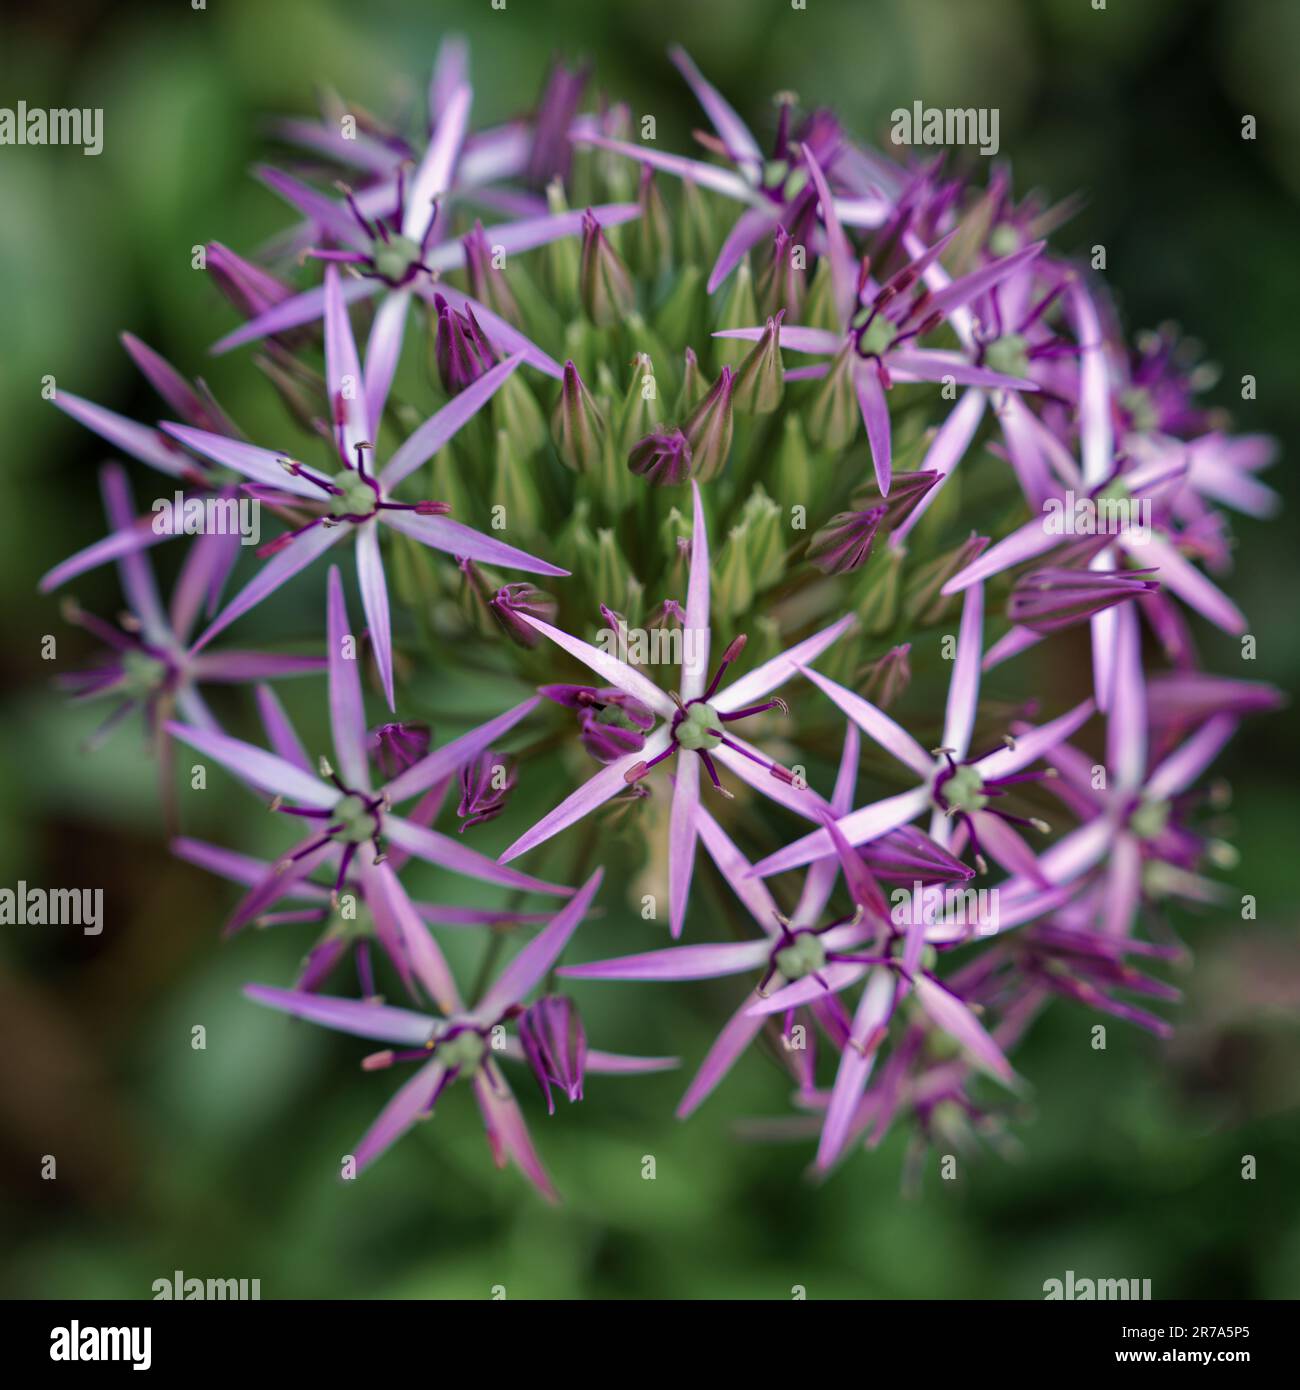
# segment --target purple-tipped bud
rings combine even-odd
[[[550,69],[535,115],[533,140],[526,169],[526,178],[534,187],[543,187],[555,178],[568,180],[572,158],[572,148],[569,138],[569,131],[588,80],[590,69],[585,66],[573,71],[556,62]]]
[[[516,781],[517,775],[514,769],[501,755],[489,749],[484,751],[460,770],[461,798],[456,814],[464,821],[459,828],[461,833],[474,825],[490,821],[500,814],[505,807],[506,800]]]
[[[579,713],[580,739],[587,752],[600,763],[609,764],[630,753],[639,752],[644,745],[646,733],[654,726],[655,716],[645,705],[613,687],[599,688],[570,685],[552,685],[539,688],[539,694]]]
[[[187,423],[214,433],[233,435],[237,433],[221,411],[203,389],[196,390],[169,361],[132,334],[125,332],[120,335],[121,342],[139,370],[144,374],[160,397]]]
[[[914,827],[907,826],[896,829],[860,847],[857,852],[872,871],[881,878],[910,885],[917,880],[925,884],[964,881],[974,876],[974,871],[939,845],[925,833]]]
[[[886,499],[880,499],[878,484],[873,481],[864,494],[868,505],[876,505],[877,500],[883,500],[886,510],[883,526],[888,531],[902,524],[922,500],[941,481],[941,475],[934,469],[895,473],[891,481],[889,494]]]
[[[1051,633],[1085,621],[1096,613],[1159,588],[1159,582],[1142,577],[1155,571],[1097,570],[1067,567],[1048,567],[1025,574],[1015,584],[1008,600],[1007,615],[1011,621],[1043,634]]]
[[[466,269],[472,297],[484,304],[505,320],[517,326],[522,324],[521,312],[502,268],[495,263],[493,250],[486,237],[481,221],[476,221],[474,229],[462,239],[466,255]]]
[[[221,292],[244,317],[254,318],[290,298],[296,291],[268,272],[242,258],[221,243],[213,242],[206,247],[206,266]]]
[[[431,732],[429,726],[421,723],[387,723],[373,731],[370,738],[372,756],[386,780],[391,780],[427,755],[431,744]]]
[[[580,274],[580,291],[583,305],[589,319],[598,327],[608,327],[625,320],[635,307],[634,287],[627,268],[614,250],[595,216],[588,210],[583,217],[583,237]]]
[[[863,511],[838,513],[827,525],[816,532],[809,543],[807,557],[813,565],[828,575],[849,573],[860,568],[870,556],[873,544],[886,513],[886,506],[880,505]]]
[[[784,311],[780,309],[774,317],[769,317],[763,334],[737,369],[734,392],[734,404],[737,409],[756,414],[766,414],[776,410],[782,400],[784,381],[782,356],[779,347],[779,330]]]
[[[635,222],[634,235],[635,256],[638,268],[644,276],[653,277],[666,273],[672,268],[672,236],[669,215],[657,185],[652,167],[646,165],[642,170],[638,192],[640,215]]]
[[[571,469],[579,473],[593,470],[599,464],[606,427],[606,422],[594,399],[583,382],[573,361],[565,362],[561,394],[551,418],[552,436],[562,462]]]
[[[557,614],[557,602],[549,595],[526,582],[509,583],[499,589],[489,602],[489,608],[509,637],[521,646],[533,649],[540,640],[540,634],[518,615],[523,614],[552,624]]]
[[[538,1081],[547,1103],[549,1113],[554,1114],[555,1108],[551,1087],[558,1086],[571,1102],[581,1101],[587,1049],[585,1034],[577,1006],[567,996],[545,996],[527,1008],[519,1019],[519,1034],[526,1058]]]
[[[699,366],[697,355],[689,345],[684,354],[683,377],[678,411],[687,411],[695,406],[703,396],[705,389],[705,382]]]
[[[732,397],[735,387],[735,375],[730,367],[724,366],[717,381],[684,423],[682,430],[691,446],[694,476],[703,482],[712,479],[721,471],[729,455],[733,431]]]
[[[654,486],[677,486],[688,480],[691,471],[692,449],[682,429],[675,428],[670,431],[658,431],[641,438],[629,452],[628,465],[630,472],[646,478]]]
[[[863,695],[881,708],[887,710],[906,690],[911,680],[910,643],[897,646],[868,666],[860,688]]]
[[[795,242],[784,227],[777,227],[771,258],[759,277],[757,291],[760,310],[769,315],[785,312],[798,322],[806,293],[806,253],[803,246]]]
[[[435,296],[436,325],[435,354],[439,375],[445,390],[451,395],[459,394],[498,362],[495,351],[469,308],[462,312],[453,309],[441,294]]]

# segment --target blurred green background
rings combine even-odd
[[[92,758],[78,748],[96,715],[69,711],[51,692],[40,639],[57,634],[62,668],[86,649],[34,586],[40,572],[102,531],[94,472],[106,449],[39,399],[41,376],[131,415],[156,411],[115,337],[128,328],[192,373],[202,373],[252,436],[279,408],[244,356],[205,357],[233,316],[190,262],[191,246],[215,238],[247,252],[285,222],[283,208],[244,172],[263,153],[262,118],[311,111],[318,82],[381,112],[418,111],[437,39],[449,29],[471,38],[477,123],[508,117],[531,103],[550,53],[590,56],[599,86],[658,118],[661,147],[684,150],[699,115],[663,54],[676,39],[755,124],[778,88],[833,106],[858,136],[879,135],[898,104],[997,106],[1018,186],[1089,199],[1058,239],[1065,252],[1106,244],[1109,279],[1130,329],[1177,318],[1224,369],[1215,397],[1247,428],[1278,433],[1288,451],[1269,479],[1289,501],[1274,525],[1234,521],[1241,561],[1230,588],[1254,621],[1259,660],[1240,672],[1233,644],[1205,640],[1217,667],[1295,689],[1299,652],[1294,468],[1300,411],[1294,380],[1300,234],[1300,8],[1288,0],[1112,0],[1102,13],[1083,0],[811,0],[803,12],[777,0],[471,4],[212,1],[208,8],[67,0],[2,20],[0,105],[104,107],[105,151],[95,160],[68,149],[0,149],[0,568],[6,601],[0,613],[0,884],[104,884],[109,927],[98,939],[34,928],[0,928],[0,1291],[8,1296],[142,1296],[175,1268],[200,1277],[260,1277],[264,1296],[487,1297],[494,1284],[516,1297],[788,1297],[794,1284],[816,1297],[1040,1297],[1045,1278],[1078,1275],[1150,1277],[1156,1296],[1280,1297],[1300,1293],[1300,1179],[1295,719],[1285,712],[1246,729],[1220,765],[1233,782],[1234,883],[1259,898],[1260,921],[1205,917],[1186,928],[1198,959],[1168,1047],[1115,1023],[1105,1053],[1089,1047],[1090,1015],[1061,1003],[1036,1027],[1017,1062],[1035,1086],[1014,1162],[989,1155],[946,1184],[931,1170],[917,1199],[899,1196],[902,1137],[850,1162],[822,1189],[803,1181],[807,1147],[752,1145],[731,1132],[738,1118],[782,1113],[786,1083],[757,1051],[688,1125],[671,1118],[687,1074],[589,1083],[587,1102],[547,1119],[525,1075],[517,1086],[566,1205],[546,1210],[514,1173],[495,1173],[469,1096],[455,1093],[368,1178],[340,1185],[337,1165],[388,1092],[354,1073],[358,1044],[267,1015],[238,998],[245,979],[286,980],[308,939],[297,931],[217,941],[235,890],[169,858],[162,837],[153,774],[133,726]],[[594,1045],[699,1058],[736,997],[726,981],[682,988],[585,987],[579,995]],[[218,772],[201,804],[185,802],[187,831],[257,849],[249,800]],[[249,646],[320,621],[323,574],[246,621]],[[432,683],[415,711],[446,731],[479,716],[467,691]],[[281,686],[315,746],[323,734],[318,682]],[[106,569],[73,586],[87,608],[116,611],[116,578]],[[1243,406],[1231,383],[1257,375],[1259,401]],[[40,1180],[44,1153],[58,1156],[57,1181]],[[1258,140],[1242,142],[1242,115],[1258,117]],[[190,1049],[192,1025],[207,1027],[207,1051]],[[1244,1154],[1257,1157],[1258,1178],[1241,1181]],[[641,1180],[644,1154],[656,1156],[658,1179]],[[416,896],[442,891],[415,870]]]

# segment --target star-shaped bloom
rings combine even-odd
[[[832,359],[828,364],[785,374],[792,380],[837,373],[847,373],[864,423],[881,494],[888,495],[892,472],[891,424],[885,392],[894,381],[951,380],[957,384],[1022,391],[1038,390],[1033,381],[971,363],[963,353],[917,347],[915,342],[1038,255],[1044,243],[1035,243],[967,274],[936,293],[923,282],[923,272],[938,259],[955,235],[955,231],[918,253],[881,285],[876,283],[865,263],[860,267],[839,219],[822,170],[813,152],[805,150],[805,160],[820,202],[827,241],[835,310],[840,323],[836,331],[782,324],[779,328],[779,347]],[[764,327],[722,329],[713,336],[758,341],[768,330]]]
[[[369,999],[379,997],[370,945],[376,943],[390,956],[403,979],[414,983],[411,956],[398,932],[391,906],[394,895],[378,893],[373,908],[366,899],[366,886],[377,882],[349,876],[341,887],[290,876],[287,884],[272,862],[188,837],[177,837],[170,846],[177,857],[250,890],[229,917],[223,934],[230,936],[250,924],[263,928],[312,924],[321,932],[305,956],[294,989],[316,993],[345,956],[352,955],[362,997]],[[463,907],[412,900],[410,906],[421,921],[432,926],[459,928],[515,926],[546,923],[548,914]],[[450,778],[424,796],[410,818],[423,825],[435,818]],[[396,876],[409,856],[405,851],[393,849],[386,861]]]
[[[754,135],[727,100],[706,79],[683,48],[672,47],[668,55],[692,89],[713,126],[716,137],[697,137],[733,167],[726,168],[595,134],[574,133],[573,141],[605,148],[746,205],[725,240],[706,286],[711,295],[728,277],[750,249],[779,230],[792,234],[809,220],[813,198],[809,185],[810,164],[815,157],[826,168],[847,148],[836,125],[825,113],[814,113],[795,134],[791,128],[792,97],[782,96],[779,124],[771,157],[765,157]],[[879,227],[890,214],[891,206],[873,180],[859,181],[862,190],[837,199],[834,210],[841,221],[856,226]]]
[[[396,189],[374,188],[361,200],[347,189],[342,204],[272,167],[258,170],[264,183],[310,219],[338,249],[308,250],[308,256],[348,265],[356,274],[343,291],[347,304],[381,294],[366,349],[365,366],[371,419],[376,421],[398,365],[412,294],[432,302],[437,291],[458,311],[469,309],[496,343],[557,379],[562,375],[559,365],[513,326],[464,293],[433,282],[436,275],[465,267],[467,251],[461,237],[436,243],[438,202],[453,185],[467,129],[472,90],[463,82],[449,96],[424,155],[408,185],[403,165],[396,170]],[[509,254],[520,253],[581,232],[584,218],[594,212],[605,225],[615,225],[639,215],[636,203],[606,205],[587,212],[547,213],[493,226],[483,232],[489,244]],[[321,319],[326,312],[326,289],[320,286],[279,303],[220,340],[212,350],[217,353]]]
[[[141,424],[60,388],[52,398],[55,406],[127,455],[170,478],[183,488],[186,501],[195,496],[215,499],[227,506],[238,498],[239,475],[212,466],[209,461],[187,452],[157,427]],[[201,381],[191,384],[163,357],[132,334],[121,334],[122,345],[161,398],[189,425],[234,438],[239,434]],[[46,593],[105,563],[184,534],[182,529],[157,525],[157,514],[152,512],[117,524],[110,534],[51,568],[40,580],[39,590]],[[207,603],[209,615],[215,611],[223,585],[238,556],[241,537],[234,526],[212,543],[219,560],[213,565]]]
[[[307,503],[313,518],[270,544],[275,555],[231,601],[199,640],[199,647],[275,591],[346,535],[355,535],[358,576],[370,635],[390,709],[394,703],[389,600],[379,540],[380,525],[389,526],[429,547],[463,559],[548,575],[565,575],[564,570],[448,518],[446,503],[395,501],[393,494],[398,485],[450,440],[490,398],[521,361],[517,354],[487,371],[417,429],[377,475],[366,463],[385,403],[368,393],[335,267],[325,272],[326,374],[339,472],[328,475],[268,450],[174,423],[163,428],[187,447],[275,491],[286,492]]]
[[[166,726],[173,736],[221,764],[251,786],[274,797],[272,809],[311,822],[314,831],[283,857],[241,905],[239,918],[251,921],[322,863],[338,864],[335,891],[341,891],[351,869],[356,866],[365,896],[397,964],[407,955],[419,978],[419,963],[428,961],[432,942],[385,857],[389,844],[454,873],[512,889],[562,895],[572,891],[510,869],[462,842],[392,812],[392,807],[441,786],[530,713],[539,702],[536,696],[435,750],[378,788],[372,782],[360,671],[337,568],[330,567],[327,618],[330,714],[334,759],[322,759],[315,774],[283,712],[272,709],[274,753],[219,732],[173,723]],[[446,971],[435,962],[428,967],[434,977]]]
[[[1158,761],[1151,761],[1148,745],[1148,691],[1142,667],[1138,618],[1129,605],[1118,611],[1112,708],[1107,714],[1105,784],[1098,789],[1093,761],[1063,741],[1044,756],[1060,772],[1059,792],[1095,829],[1075,869],[1079,874],[1105,864],[1089,904],[1104,936],[1129,936],[1144,892],[1175,893],[1191,900],[1214,900],[1218,886],[1198,874],[1206,842],[1186,826],[1186,814],[1194,803],[1189,791],[1240,726],[1237,712],[1214,713]]]
[[[135,709],[143,706],[150,732],[160,752],[165,752],[162,730],[174,708],[194,725],[217,732],[220,728],[198,689],[208,683],[242,683],[322,671],[326,664],[322,659],[269,652],[227,650],[201,651],[190,639],[199,610],[225,567],[229,536],[212,533],[200,535],[186,557],[167,608],[162,604],[148,555],[140,551],[126,551],[115,559],[127,605],[115,626],[70,603],[64,608],[68,619],[104,644],[108,657],[90,668],[58,677],[57,684],[80,700],[112,698],[119,702],[92,740],[95,745]],[[135,506],[124,468],[108,463],[101,471],[101,486],[112,535],[135,524]],[[167,759],[160,768],[167,786]]]
[[[842,861],[856,912],[820,926],[841,866],[833,858],[816,862],[807,873],[798,903],[789,919],[781,913],[764,882],[752,876],[749,862],[705,807],[698,808],[699,835],[716,866],[764,935],[754,941],[674,947],[642,954],[562,968],[558,973],[567,978],[636,981],[682,981],[751,973],[761,977],[716,1039],[678,1107],[678,1118],[686,1118],[714,1091],[762,1028],[765,1020],[750,1012],[750,1006],[793,979],[828,972],[838,962],[852,958],[853,949],[871,933],[862,924],[868,912],[880,920],[888,910],[866,863],[850,850]],[[834,814],[844,814],[851,806],[860,745],[856,729],[849,727],[831,802],[818,804]],[[842,1023],[824,1008],[816,1012],[817,1020],[832,1037],[842,1034]],[[934,871],[928,866],[913,864],[903,869],[909,881]],[[806,1074],[811,1075],[811,1056],[806,1059]]]
[[[943,594],[956,594],[993,576],[1049,553],[1070,538],[1062,529],[1081,506],[1107,507],[1114,520],[1113,539],[1093,556],[1088,567],[1098,573],[1113,570],[1128,562],[1224,631],[1238,635],[1246,629],[1246,617],[1227,595],[1180,552],[1178,535],[1167,523],[1166,500],[1185,482],[1188,465],[1185,457],[1173,461],[1163,452],[1147,462],[1117,469],[1108,479],[1090,488],[1087,467],[1077,468],[1066,451],[1058,447],[1053,464],[1062,482],[1039,513],[990,547],[944,585]],[[1099,709],[1108,710],[1111,697],[1118,608],[1106,607],[1090,615],[1095,699]],[[985,667],[991,667],[1039,642],[1043,634],[1017,623],[988,653]]]
[[[795,787],[792,775],[730,731],[734,722],[785,705],[771,694],[795,674],[799,664],[819,656],[854,624],[851,614],[765,663],[720,692],[721,677],[744,646],[740,637],[728,647],[712,679],[706,684],[710,642],[710,567],[708,538],[700,489],[693,479],[694,515],[687,600],[682,633],[682,671],[679,693],[666,693],[639,671],[618,658],[521,611],[518,617],[592,669],[606,682],[662,720],[638,750],[616,758],[518,838],[500,857],[506,863],[565,829],[678,753],[689,755],[677,758],[669,830],[669,914],[672,936],[680,936],[686,910],[697,841],[701,767],[717,790],[723,791],[718,763],[770,798],[806,814],[806,789]]]
[[[534,1148],[522,1114],[494,1054],[517,1060],[530,1060],[524,1043],[506,1034],[504,1025],[524,1012],[524,999],[542,982],[585,915],[604,875],[599,868],[547,926],[498,974],[472,1008],[466,1008],[449,973],[435,995],[441,1017],[378,1004],[255,985],[244,991],[253,1001],[320,1025],[390,1045],[362,1063],[369,1071],[409,1062],[419,1063],[355,1148],[356,1171],[361,1172],[420,1120],[431,1115],[441,1095],[456,1079],[471,1081],[497,1166],[512,1159],[545,1198],[558,1201],[556,1191]],[[643,1058],[585,1050],[585,1070],[594,1073],[648,1073],[676,1067],[677,1058]]]
[[[1015,828],[1035,825],[1034,820],[999,810],[997,804],[1011,786],[1044,775],[1025,770],[1085,724],[1095,709],[1091,699],[1046,724],[1028,729],[1021,737],[979,757],[969,757],[978,702],[982,651],[983,590],[978,584],[967,590],[947,698],[942,748],[930,754],[902,726],[869,701],[808,667],[803,668],[805,676],[825,692],[853,722],[919,780],[920,785],[840,817],[838,828],[850,845],[862,845],[930,810],[932,838],[947,849],[954,821],[961,827],[980,865],[985,852],[1010,872],[1047,882]],[[754,872],[765,877],[834,854],[833,838],[822,828],[760,861]]]

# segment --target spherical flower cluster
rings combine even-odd
[[[115,703],[103,732],[140,708],[161,750],[184,745],[228,771],[303,832],[289,852],[265,860],[178,835],[175,853],[241,887],[226,930],[280,923],[308,933],[302,970],[290,986],[248,985],[251,1001],[379,1044],[362,1066],[404,1076],[352,1153],[363,1170],[463,1081],[474,1091],[494,1155],[555,1196],[502,1064],[530,1068],[547,1102],[582,1100],[586,1077],[678,1065],[587,1047],[582,991],[736,975],[736,1006],[689,1082],[677,1113],[693,1113],[762,1036],[790,1077],[792,1112],[782,1132],[809,1136],[821,1174],[905,1124],[920,1142],[998,1136],[1014,1046],[1054,997],[1166,1036],[1171,984],[1150,970],[1183,954],[1164,908],[1224,902],[1206,773],[1244,718],[1276,706],[1276,691],[1202,668],[1196,628],[1245,635],[1246,619],[1215,578],[1228,569],[1227,509],[1268,516],[1270,439],[1239,434],[1198,399],[1207,378],[1168,330],[1130,346],[1091,270],[1048,247],[1069,210],[1015,195],[1005,168],[969,176],[862,144],[829,113],[779,97],[766,147],[683,51],[670,56],[710,125],[697,159],[631,139],[628,108],[588,94],[588,72],[556,67],[532,116],[475,129],[467,53],[451,40],[438,50],[425,128],[403,132],[359,111],[282,123],[296,173],[262,167],[257,176],[297,217],[260,259],[211,244],[205,268],[244,321],[213,350],[246,349],[287,406],[284,436],[251,441],[207,392],[130,334],[123,344],[166,407],[141,424],[59,389],[56,406],[172,485],[207,525],[159,527],[137,511],[123,464],[102,473],[110,533],[45,576],[44,591],[114,561],[128,610],[116,627],[67,602],[67,615],[107,648],[104,661],[64,684]],[[484,664],[520,689],[517,704],[442,742],[414,706],[412,674]],[[223,635],[266,598],[328,565],[326,614],[301,622],[324,659],[229,648]],[[588,917],[614,853],[644,918],[683,943],[620,955],[611,914],[594,960]],[[268,681],[325,673],[332,748],[309,755]],[[402,873],[413,857],[502,892],[502,907],[478,910],[412,899]],[[223,730],[203,694],[211,682],[248,685],[265,735],[254,742]],[[481,933],[489,955],[468,994],[439,945],[444,929]],[[194,529],[169,605],[159,601],[148,549]],[[253,566],[227,519],[251,502],[272,519]],[[499,857],[474,847],[491,822],[511,827]],[[343,570],[354,573],[364,633],[352,630]],[[524,787],[549,807],[531,826],[517,812]],[[715,872],[728,914],[699,885]]]

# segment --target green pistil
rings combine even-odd
[[[353,516],[370,516],[376,511],[378,499],[376,492],[360,475],[349,470],[335,476],[333,483],[342,490],[341,495],[332,497],[330,505],[332,515],[336,517]]]
[[[863,322],[855,321],[854,326],[859,332],[857,351],[864,356],[880,356],[884,354],[896,335],[895,326],[881,314],[876,314],[862,332],[863,325],[871,311],[864,308],[857,317]]]
[[[1143,801],[1131,815],[1129,821],[1130,830],[1141,840],[1150,840],[1157,838],[1167,827],[1170,816],[1170,807],[1167,801]]]
[[[1120,478],[1116,477],[1096,494],[1095,500],[1099,503],[1105,501],[1128,501],[1132,495],[1130,489]]]
[[[775,964],[782,975],[788,980],[797,980],[820,970],[826,963],[825,949],[820,939],[810,932],[799,932],[794,937],[790,945],[780,948],[775,955]]]
[[[122,656],[123,677],[122,688],[125,693],[138,698],[146,697],[158,689],[165,681],[167,670],[166,662],[142,652],[128,650]]]
[[[625,712],[620,706],[611,704],[603,706],[596,714],[596,722],[606,725],[632,731],[640,731],[639,727]]]
[[[372,243],[371,256],[377,274],[388,281],[401,282],[406,279],[415,263],[419,261],[421,254],[420,246],[409,238],[399,235],[390,235],[388,240],[377,239]]]
[[[448,1070],[463,1070],[467,1071],[476,1069],[482,1060],[486,1051],[486,1045],[483,1038],[478,1032],[467,1029],[436,1045],[436,1056]]]
[[[790,171],[790,163],[785,160],[771,160],[766,163],[763,170],[763,187],[774,191],[780,188],[785,181]]]
[[[1029,364],[1026,339],[1019,334],[1009,333],[985,345],[985,362],[990,369],[1004,375],[1022,378],[1028,376]]]
[[[360,844],[372,839],[377,835],[379,826],[377,817],[370,811],[362,797],[348,793],[335,804],[332,813],[334,820],[342,823],[342,828],[335,833],[336,838],[347,843]]]
[[[1121,393],[1120,398],[1121,406],[1130,417],[1134,428],[1141,433],[1155,430],[1159,422],[1159,417],[1147,392],[1139,388],[1132,388]]]
[[[937,952],[933,946],[923,945],[917,968],[922,973],[932,974],[936,967],[938,958]],[[906,935],[900,935],[893,938],[889,945],[889,954],[894,961],[901,962],[906,950]]]
[[[677,725],[674,734],[679,747],[692,751],[707,751],[718,747],[722,741],[718,734],[710,731],[719,728],[719,717],[715,709],[702,701],[696,701],[686,706],[684,716]]]
[[[989,250],[996,257],[1002,257],[1013,254],[1021,248],[1021,235],[1015,227],[1007,224],[1001,224],[993,229],[989,238]]]
[[[937,794],[954,810],[968,813],[984,809],[988,804],[988,797],[984,794],[982,778],[973,766],[960,765],[937,787]]]

